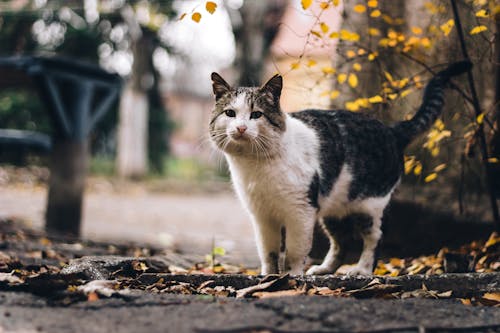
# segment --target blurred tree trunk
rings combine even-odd
[[[139,37],[132,41],[133,60],[133,64],[131,77],[124,90],[120,101],[118,135],[117,170],[119,175],[123,177],[140,177],[145,175],[147,171],[147,145],[148,135],[147,130],[149,106],[147,92],[152,85],[154,80],[150,64],[150,60],[153,50],[152,40],[150,36],[141,33]]]
[[[121,13],[130,30],[133,59],[132,73],[121,97],[119,115],[117,158],[117,173],[123,177],[142,177],[148,172],[148,159],[152,169],[159,172],[163,172],[163,157],[167,150],[167,124],[166,115],[158,88],[159,76],[154,67],[152,56],[158,44],[156,33],[145,27],[141,28],[135,19],[133,11],[130,7],[126,7]]]
[[[367,32],[368,28],[377,28],[384,37],[390,29],[399,32],[406,33],[407,27],[406,21],[407,7],[411,7],[411,4],[403,0],[383,1],[379,1],[379,9],[393,21],[390,23],[381,18],[370,18],[369,11],[362,13],[357,13],[353,8],[360,2],[353,0],[344,0],[343,18],[341,28],[358,33],[361,36],[368,36],[368,47],[373,50],[377,49],[376,41],[372,41]],[[333,101],[332,108],[343,107],[346,101],[351,101],[359,97],[367,97],[376,95],[380,93],[381,84],[384,79],[381,75],[381,67],[390,73],[404,75],[401,71],[402,57],[392,52],[388,52],[385,54],[380,54],[381,61],[377,60],[363,63],[363,70],[357,74],[359,81],[359,85],[356,89],[356,95],[353,93],[343,94]],[[338,72],[347,73],[352,72],[352,64],[356,61],[351,61],[346,57],[346,53],[351,47],[340,40],[337,49],[334,67],[338,68]],[[377,104],[369,113],[380,119],[389,120],[392,113],[386,112],[384,104]],[[335,79],[332,83],[335,89],[337,83]]]
[[[237,68],[239,68],[239,85],[244,86],[253,86],[261,83],[264,68],[264,64],[269,53],[271,45],[278,32],[280,21],[286,8],[287,0],[269,0],[267,1],[245,1],[239,12],[242,17],[238,17],[233,13],[231,16],[235,38],[237,45],[237,53],[235,63]]]
[[[494,132],[490,144],[491,155],[500,160],[500,13],[496,13],[495,17],[496,33],[495,31],[494,61],[495,73],[495,94],[494,101],[495,105],[494,114]],[[500,162],[492,163],[492,179],[496,193],[497,198],[500,197]]]

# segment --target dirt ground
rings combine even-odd
[[[179,250],[186,253],[203,255],[210,253],[213,241],[218,246],[222,246],[233,260],[248,265],[257,265],[258,261],[253,236],[253,229],[246,214],[228,185],[212,191],[192,191],[185,189],[176,193],[148,189],[141,183],[116,185],[102,180],[92,180],[85,195],[83,214],[82,233],[83,237],[95,240],[126,242],[131,241],[146,243]],[[44,185],[22,183],[0,185],[0,217],[13,217],[20,218],[36,229],[43,228],[44,215],[48,191]]]

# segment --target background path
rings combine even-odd
[[[82,236],[93,240],[128,241],[144,242],[165,247],[172,247],[186,253],[203,255],[210,253],[213,240],[216,246],[222,246],[235,262],[250,265],[257,265],[258,261],[253,236],[253,230],[247,216],[234,194],[229,190],[222,190],[218,193],[175,194],[148,191],[138,185],[116,189],[94,184],[85,196]],[[16,217],[24,219],[35,228],[43,228],[44,214],[47,194],[45,187],[22,184],[8,184],[0,187],[0,217]]]

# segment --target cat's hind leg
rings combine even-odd
[[[342,230],[342,221],[332,217],[322,219],[320,223],[328,238],[330,243],[329,249],[321,265],[314,265],[309,268],[306,273],[308,275],[318,275],[334,273],[340,267],[343,262],[345,255],[343,240],[344,236]]]
[[[381,218],[367,215],[362,218],[363,223],[367,226],[364,228],[358,229],[363,240],[363,247],[358,263],[353,267],[348,270],[347,275],[372,275],[375,259],[375,253],[380,239],[382,235],[381,226]]]

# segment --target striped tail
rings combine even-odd
[[[427,85],[424,92],[423,101],[419,109],[413,118],[409,120],[400,122],[395,125],[393,129],[398,139],[399,146],[403,149],[417,136],[430,128],[441,113],[444,103],[444,88],[451,77],[459,75],[470,70],[472,66],[471,61],[461,61],[453,64],[444,70],[436,74]]]

